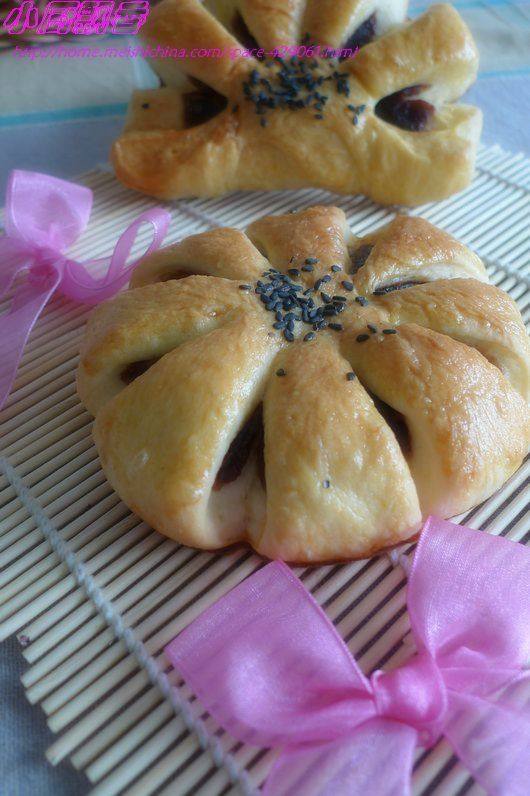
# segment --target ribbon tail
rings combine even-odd
[[[160,208],[154,208],[143,213],[123,232],[118,241],[112,254],[106,275],[98,278],[90,273],[89,267],[97,268],[103,263],[108,263],[108,258],[102,258],[82,264],[72,260],[66,260],[61,286],[61,293],[74,300],[89,304],[95,304],[113,295],[129,281],[131,273],[141,259],[149,255],[160,247],[168,229],[171,217],[168,212]],[[128,265],[126,264],[138,232],[143,224],[150,224],[152,231],[152,239],[145,252]]]
[[[502,695],[491,701],[480,696],[451,691],[449,703],[451,718],[444,732],[463,764],[490,796],[528,796],[530,779],[530,673],[525,673],[503,691]]]
[[[23,270],[31,265],[32,259],[26,248],[23,247],[17,240],[11,239],[3,235],[0,239],[0,299],[4,297],[11,287],[17,275]]]
[[[58,285],[61,277],[55,268],[43,279],[31,282],[31,277],[17,290],[10,309],[6,314],[0,316],[0,409],[2,409],[11,389],[26,342],[37,319]]]
[[[380,796],[409,796],[411,789],[410,784],[414,751],[418,736],[414,729],[403,724],[379,718],[367,722],[357,729],[353,737],[324,744],[287,748],[276,761],[265,785],[264,796],[356,796],[366,796],[371,793]]]

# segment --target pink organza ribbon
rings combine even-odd
[[[414,751],[417,746],[429,746],[443,735],[478,782],[494,796],[527,796],[530,791],[530,679],[523,669],[530,657],[530,552],[521,545],[433,518],[427,521],[415,554],[408,585],[408,610],[418,653],[396,671],[377,671],[367,680],[326,615],[286,565],[275,561],[255,573],[203,613],[165,649],[169,659],[216,720],[238,740],[263,747],[282,748],[264,789],[269,796],[402,796],[409,793]]]
[[[160,247],[171,219],[168,212],[158,208],[145,212],[132,222],[119,239],[110,258],[93,259],[82,264],[66,257],[65,251],[74,244],[88,224],[92,203],[92,191],[85,187],[39,173],[16,170],[10,174],[7,190],[5,213],[5,235],[0,238],[0,301],[10,289],[17,275],[22,271],[27,271],[25,279],[16,292],[8,312],[0,316],[0,410],[4,404],[11,388],[26,341],[43,308],[56,290],[76,301],[95,304],[113,295],[128,281],[131,270],[137,262],[126,264],[138,230],[143,223],[152,224],[153,238],[144,256]],[[100,279],[91,275],[89,269],[108,263],[106,275]]]

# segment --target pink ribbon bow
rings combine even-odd
[[[464,764],[487,792],[496,796],[528,796],[530,785],[530,678],[522,670],[530,657],[530,551],[510,541],[432,518],[426,524],[418,545],[408,583],[408,610],[418,653],[400,668],[388,672],[377,671],[367,680],[326,615],[286,565],[275,561],[255,573],[203,613],[165,649],[169,659],[214,718],[238,740],[264,747],[283,747],[264,788],[269,796],[401,796],[409,793],[415,746],[430,746],[443,734]]]
[[[19,272],[27,270],[26,279],[16,291],[9,311],[0,317],[0,410],[9,394],[27,338],[45,305],[57,289],[70,298],[84,303],[95,304],[117,292],[128,280],[131,270],[137,264],[137,260],[127,266],[126,262],[140,226],[146,222],[153,226],[153,239],[143,257],[159,247],[167,231],[170,219],[169,212],[158,208],[145,212],[132,222],[119,239],[111,257],[91,260],[82,264],[66,257],[65,252],[78,238],[88,224],[92,203],[92,191],[88,188],[39,173],[16,170],[10,173],[7,191],[5,213],[5,235],[0,238],[0,300],[7,294]],[[103,278],[95,278],[87,269],[107,264],[109,269]]]

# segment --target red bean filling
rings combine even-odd
[[[412,443],[409,429],[404,416],[384,402],[368,390],[367,391],[374,403],[376,410],[380,413],[395,436],[402,452],[404,456],[409,456],[412,449]]]
[[[364,265],[368,258],[373,248],[373,244],[363,244],[352,252],[350,256],[351,263],[350,274],[354,274]]]
[[[166,282],[172,280],[177,280],[191,276],[190,272],[181,270],[165,273],[159,276],[159,282]]]
[[[374,13],[364,21],[351,35],[342,46],[343,49],[351,49],[360,48],[371,42],[375,38],[376,32],[376,13]],[[344,56],[339,60],[343,60],[348,56]]]
[[[263,428],[262,405],[260,404],[238,433],[232,442],[224,458],[215,480],[213,489],[218,491],[226,484],[233,482],[240,476],[253,449],[257,447],[258,455],[258,471],[263,484],[264,480],[263,451]]]
[[[373,291],[373,295],[384,295],[394,291],[401,290],[418,285],[425,284],[425,281],[417,280],[408,280],[394,283],[384,286],[382,286]]]
[[[232,30],[235,36],[244,49],[248,50],[255,49],[259,49],[259,45],[258,43],[249,30],[241,14],[237,11],[232,21]]]
[[[158,361],[158,357],[149,359],[136,361],[131,363],[123,369],[120,375],[121,380],[126,384],[129,384],[149,369],[154,364]]]
[[[429,86],[423,84],[419,84],[402,89],[379,100],[375,107],[375,114],[385,121],[407,131],[421,131],[425,129],[435,109],[433,105],[421,99],[409,99]]]
[[[227,99],[210,87],[199,81],[193,79],[192,82],[197,86],[196,90],[187,93],[183,95],[184,105],[184,123],[186,128],[197,126],[206,122],[213,118],[225,109],[227,105]]]

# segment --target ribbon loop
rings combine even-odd
[[[268,746],[315,742],[336,738],[338,726],[346,734],[363,720],[375,714],[367,682],[326,616],[307,593],[286,565],[276,562],[265,567],[231,591],[221,602],[205,612],[199,621],[190,625],[166,651],[195,690],[205,707],[215,713],[233,735],[253,745]],[[315,645],[315,629],[319,640]]]
[[[5,214],[5,230],[8,237],[17,239],[35,247],[45,247],[62,252],[74,243],[87,226],[92,206],[92,191],[86,187],[77,185],[51,176],[29,171],[13,170],[10,175],[7,186]]]
[[[88,304],[94,304],[111,296],[126,284],[139,258],[126,265],[139,228],[145,223],[151,223],[153,230],[152,239],[143,257],[160,247],[171,219],[168,212],[159,208],[146,211],[133,222],[120,237],[111,257],[80,263],[65,257],[65,251],[77,240],[88,224],[92,202],[92,191],[88,188],[35,172],[12,171],[8,183],[5,213],[5,235],[0,238],[0,298],[5,295],[21,272],[27,271],[26,280],[17,289],[9,311],[0,317],[0,410],[4,404],[10,391],[27,338],[45,305],[57,289],[69,298]],[[106,275],[97,278],[87,269],[107,267]]]

